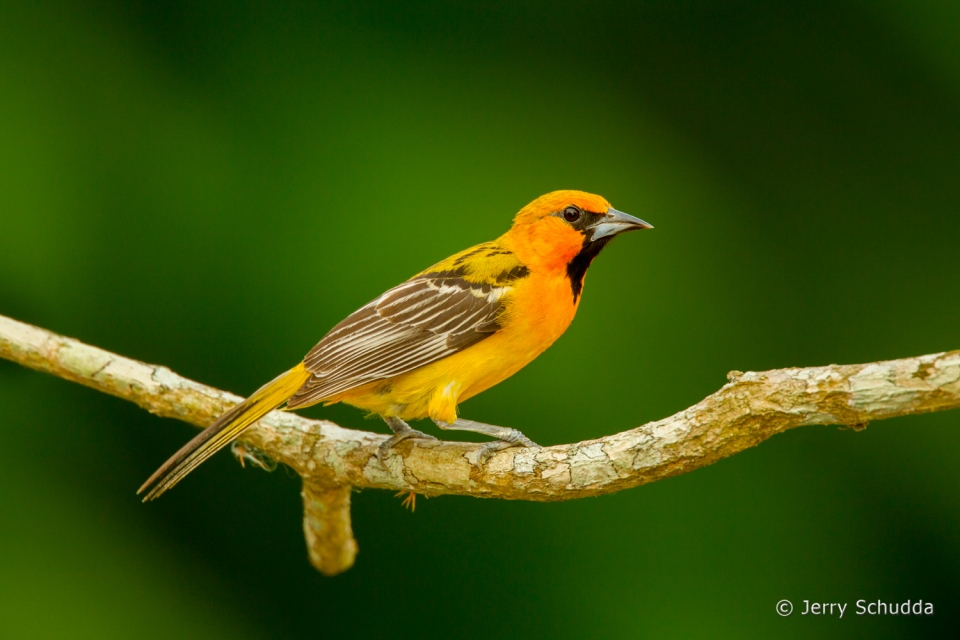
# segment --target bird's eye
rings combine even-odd
[[[563,215],[564,219],[568,222],[573,223],[580,219],[582,215],[582,211],[577,207],[572,205],[564,208]]]

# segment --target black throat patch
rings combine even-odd
[[[570,281],[573,294],[574,303],[576,303],[581,293],[586,272],[593,260],[613,237],[607,236],[594,241],[585,239],[580,251],[567,265],[567,274]]]

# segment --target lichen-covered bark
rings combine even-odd
[[[353,536],[350,511],[351,487],[327,487],[304,480],[302,494],[304,505],[304,532],[311,564],[322,573],[329,576],[335,575],[351,567],[358,551],[358,546]]]
[[[600,439],[537,449],[508,449],[494,455],[482,468],[475,463],[480,445],[434,441],[404,441],[379,465],[374,453],[386,435],[343,429],[330,422],[305,419],[290,413],[274,411],[243,435],[244,440],[294,469],[304,478],[305,525],[313,564],[327,574],[349,567],[356,552],[349,521],[349,488],[354,487],[415,491],[428,495],[456,494],[495,498],[552,501],[606,494],[699,468],[753,446],[786,429],[812,424],[838,424],[860,429],[873,420],[960,407],[960,350],[884,362],[728,374],[729,383],[703,401],[670,417]],[[178,376],[165,367],[145,364],[0,316],[0,356],[131,401],[156,414],[206,426],[241,398]]]

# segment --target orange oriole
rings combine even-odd
[[[472,431],[498,438],[481,449],[481,463],[494,452],[510,446],[538,446],[517,430],[457,418],[457,404],[508,378],[543,352],[567,329],[579,305],[585,274],[593,259],[614,236],[627,231],[652,228],[650,224],[612,208],[603,197],[579,191],[557,191],[542,196],[519,211],[510,230],[495,241],[480,244],[452,256],[382,294],[335,326],[306,356],[302,362],[256,391],[184,446],[149,478],[138,493],[148,490],[144,501],[158,497],[268,412],[286,403],[288,409],[343,402],[382,416],[394,433],[379,449],[378,458],[406,437],[433,438],[409,427],[405,421],[430,417],[440,428]]]

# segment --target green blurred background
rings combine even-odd
[[[560,187],[590,190],[657,227],[617,240],[593,266],[579,316],[559,343],[514,378],[461,406],[465,417],[518,427],[543,445],[598,437],[675,413],[722,386],[727,371],[872,361],[960,348],[960,5],[951,1],[921,3],[609,2],[288,3],[87,2],[81,5],[0,2],[0,312],[238,393],[247,393],[297,361],[339,319],[418,270],[455,251],[501,234],[522,204]],[[960,412],[873,423],[863,434],[820,426],[789,432],[704,470],[603,498],[548,505],[447,497],[421,502],[413,515],[386,491],[356,494],[353,525],[361,548],[354,570],[326,579],[308,565],[301,533],[298,478],[290,471],[243,470],[224,452],[159,502],[142,506],[133,493],[145,477],[196,431],[186,424],[154,417],[125,402],[0,361],[0,403],[5,449],[0,466],[0,638],[608,637],[929,637],[948,634],[960,625]],[[933,601],[935,617],[856,617],[853,601]],[[387,430],[347,406],[306,412],[355,428]],[[798,615],[804,599],[851,603],[843,620]],[[782,597],[799,607],[788,619],[773,610]]]

